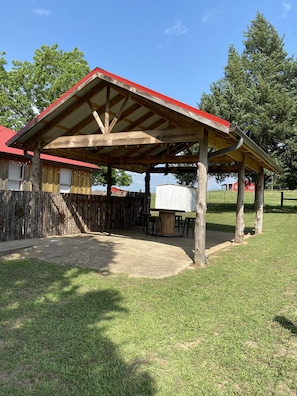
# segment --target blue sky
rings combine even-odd
[[[99,67],[190,105],[196,107],[203,92],[209,93],[210,84],[222,77],[227,60],[228,49],[231,44],[241,53],[243,34],[259,10],[284,39],[285,49],[289,55],[296,55],[297,31],[297,0],[210,0],[206,1],[192,0],[113,0],[112,2],[97,0],[80,1],[76,0],[1,0],[1,26],[0,51],[5,51],[8,69],[12,60],[31,61],[35,50],[43,45],[58,44],[60,50],[71,51],[76,47],[83,52],[91,68]],[[152,175],[151,187],[153,192],[156,184],[174,183],[174,177]],[[134,177],[134,184],[128,188],[134,190],[144,189],[144,176]]]

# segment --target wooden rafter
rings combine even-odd
[[[116,124],[120,118],[122,114],[127,102],[128,102],[129,96],[126,96],[122,102],[122,103],[118,112],[114,117],[108,128],[108,133],[110,133],[113,129]]]
[[[94,105],[88,100],[89,101],[87,101],[90,108],[93,116],[102,134],[105,134],[106,132],[105,127],[100,117],[100,115]]]

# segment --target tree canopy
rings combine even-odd
[[[84,54],[76,48],[70,52],[65,52],[58,49],[58,44],[50,46],[44,45],[35,51],[33,58],[33,62],[13,60],[11,69],[7,71],[4,66],[8,64],[5,59],[5,52],[1,52],[0,65],[0,106],[1,110],[0,115],[0,124],[15,130],[21,129],[27,123],[88,73],[90,69],[87,62],[84,58]],[[6,100],[2,100],[3,96]]]
[[[285,52],[283,40],[271,24],[265,18],[262,14],[257,13],[256,17],[251,23],[244,35],[244,48],[241,55],[231,44],[228,54],[228,63],[224,70],[224,77],[211,85],[209,94],[203,93],[199,106],[201,109],[221,117],[236,125],[241,129],[262,148],[284,167],[285,172],[279,177],[278,183],[290,188],[297,188],[297,174],[292,175],[292,166],[296,166],[297,151],[296,108],[296,91],[297,65],[296,60]]]
[[[69,52],[64,52],[58,48],[58,43],[51,46],[42,45],[40,49],[36,49],[33,58],[33,62],[13,60],[11,68],[7,70],[6,52],[0,52],[0,124],[14,130],[19,130],[87,74],[90,70],[88,63],[84,58],[84,54],[76,48]],[[132,183],[132,177],[119,170],[114,169],[112,174],[113,178],[113,184],[127,186]],[[97,172],[93,180],[95,185],[101,184],[106,185],[106,173],[103,166],[101,173]]]
[[[125,186],[129,186],[132,182],[133,181],[132,176],[127,174],[127,173],[122,170],[118,170],[114,168],[112,168],[111,173],[111,183],[112,185]],[[108,169],[106,166],[102,166],[100,171],[96,172],[93,173],[93,180],[92,184],[95,185],[105,185],[105,187],[108,183]]]

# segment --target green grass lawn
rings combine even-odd
[[[0,395],[118,396],[137,395],[215,395],[253,395],[297,395],[297,256],[296,247],[297,201],[287,201],[284,208],[280,209],[280,192],[269,192],[265,194],[264,234],[248,238],[242,246],[235,246],[209,258],[207,268],[188,270],[179,275],[160,280],[134,279],[119,275],[103,275],[95,271],[26,260],[9,260],[0,262],[1,312],[0,346]],[[208,196],[208,224],[230,227],[235,225],[234,194],[222,196],[222,191]],[[246,210],[246,225],[253,227],[252,196]]]

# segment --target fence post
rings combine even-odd
[[[283,207],[284,195],[283,190],[281,193],[281,209]]]

